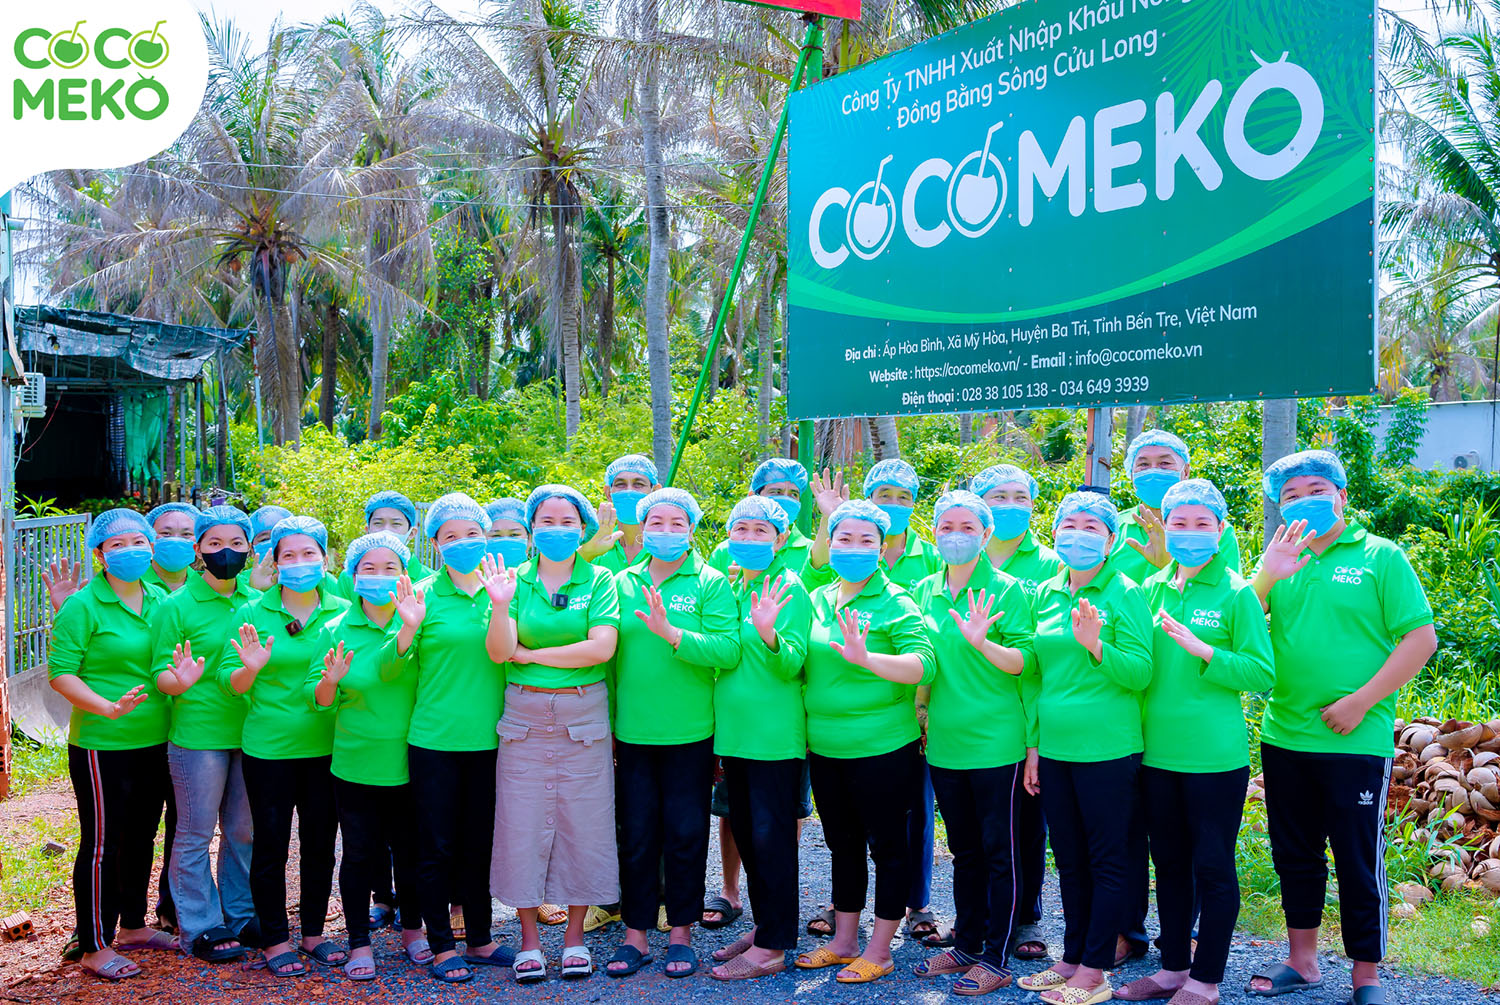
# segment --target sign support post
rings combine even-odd
[[[803,420],[798,423],[798,459],[807,473],[810,483],[816,464],[815,423],[811,420]],[[808,39],[804,44],[804,52],[808,51],[808,44],[816,44],[816,57],[809,66],[807,72],[810,82],[816,82],[822,79],[823,61],[823,38],[819,19],[814,18],[809,33]],[[799,528],[804,534],[812,531],[812,516],[814,507],[804,505],[799,514]],[[786,356],[787,334],[789,327],[789,317],[783,319],[783,380],[785,385],[787,378]],[[813,30],[817,31],[816,40],[812,34]]]
[[[693,396],[690,401],[665,482],[669,486],[674,482],[696,413],[701,401],[734,299],[735,293],[787,129],[790,101],[784,101],[777,128],[760,177],[739,248],[729,275],[725,295],[715,322]],[[812,55],[816,52],[818,56],[814,79],[821,78],[822,31],[821,16],[810,15],[799,58],[788,92],[798,91],[808,74]],[[811,444],[799,445],[799,455],[809,464]]]
[[[1110,467],[1112,452],[1112,409],[1107,406],[1087,409],[1086,430],[1086,448],[1084,478],[1086,487],[1099,490],[1107,495],[1110,488]]]

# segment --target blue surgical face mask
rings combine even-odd
[[[983,548],[983,538],[978,535],[960,532],[938,535],[935,542],[937,550],[945,562],[950,565],[963,565],[975,560]]]
[[[1017,538],[1024,534],[1029,528],[1032,512],[1031,508],[1015,504],[992,504],[990,508],[994,523],[994,536],[999,540],[1009,540]]]
[[[611,493],[612,504],[615,510],[617,521],[622,524],[633,525],[639,524],[638,505],[648,494],[632,490],[616,490]]]
[[[1301,519],[1307,521],[1308,527],[1317,537],[1323,536],[1337,524],[1339,517],[1334,508],[1334,498],[1330,495],[1306,496],[1281,505],[1279,510],[1288,525]]]
[[[188,568],[195,560],[195,550],[193,542],[187,539],[171,537],[159,537],[155,543],[154,560],[159,567],[169,572],[177,572]]]
[[[533,540],[539,553],[551,561],[562,562],[573,556],[581,545],[582,535],[581,529],[577,527],[557,526],[537,528],[533,532]]]
[[[278,581],[282,587],[299,593],[308,592],[316,588],[322,580],[325,570],[322,562],[305,562],[278,566]]]
[[[767,496],[787,514],[789,523],[795,523],[802,509],[802,504],[800,498],[777,495]]]
[[[366,574],[361,574],[355,577],[355,590],[358,595],[377,606],[383,606],[394,603],[394,595],[398,581],[398,576]]]
[[[1107,554],[1107,537],[1090,531],[1073,529],[1066,529],[1057,531],[1055,536],[1054,549],[1067,566],[1077,571],[1084,571],[1095,568],[1104,560]]]
[[[441,546],[439,550],[445,564],[454,572],[461,574],[473,573],[478,568],[487,550],[485,538],[473,537],[453,541]]]
[[[143,546],[117,549],[104,553],[104,563],[109,573],[119,580],[126,582],[136,582],[146,573],[152,561],[153,551],[151,547]]]
[[[914,506],[906,506],[893,504],[877,503],[878,507],[886,513],[890,519],[889,535],[898,536],[905,533],[908,529],[911,516],[914,510]]]
[[[1166,548],[1170,556],[1182,566],[1191,568],[1206,565],[1219,551],[1221,534],[1216,531],[1168,530],[1164,533]]]
[[[259,543],[253,544],[252,547],[256,557],[257,562],[264,560],[270,548],[270,541],[269,540]]]
[[[774,559],[774,545],[767,541],[732,540],[728,542],[728,553],[731,561],[742,569],[757,571],[768,569]]]
[[[505,537],[501,538],[488,538],[486,545],[487,551],[493,556],[504,562],[507,568],[515,568],[524,563],[528,556],[529,545],[525,537]]]
[[[877,570],[880,559],[880,548],[856,548],[836,547],[830,549],[830,564],[837,575],[847,582],[859,582],[868,578]]]
[[[1132,474],[1132,481],[1136,494],[1142,503],[1152,508],[1159,508],[1167,491],[1181,480],[1181,475],[1178,471],[1163,469],[1149,469]]]
[[[643,548],[654,557],[667,562],[675,561],[683,556],[689,548],[689,537],[687,533],[657,531],[645,531],[642,536]]]

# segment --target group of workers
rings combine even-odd
[[[293,978],[315,963],[373,979],[372,927],[396,921],[406,955],[442,982],[468,981],[481,966],[508,966],[519,984],[547,979],[539,925],[565,925],[557,971],[566,979],[595,972],[583,933],[618,916],[625,935],[603,972],[624,978],[654,963],[648,931],[668,931],[663,972],[677,978],[700,969],[691,929],[737,921],[742,859],[754,926],[712,957],[711,976],[732,981],[782,972],[799,938],[799,822],[816,811],[831,857],[832,901],[804,929],[827,940],[792,961],[861,984],[889,975],[898,928],[937,950],[915,968],[919,976],[955,975],[953,993],[978,996],[1015,983],[1054,1005],[1157,999],[1185,1005],[1217,1002],[1240,904],[1234,854],[1251,762],[1242,695],[1269,693],[1259,737],[1270,837],[1289,933],[1289,958],[1256,974],[1245,991],[1264,997],[1322,985],[1316,950],[1331,844],[1355,1005],[1384,1002],[1376,968],[1386,944],[1383,831],[1395,695],[1436,649],[1432,612],[1405,554],[1352,520],[1339,458],[1319,449],[1286,456],[1265,470],[1264,491],[1286,519],[1246,579],[1221,490],[1191,473],[1188,446],[1158,429],[1131,442],[1125,462],[1139,505],[1122,513],[1104,492],[1071,492],[1052,511],[1050,549],[1033,530],[1038,482],[1017,465],[995,465],[928,504],[910,463],[875,463],[855,499],[837,472],[812,477],[788,459],[766,460],[726,520],[727,541],[699,553],[700,504],[685,490],[662,487],[651,459],[629,454],[608,465],[599,508],[575,487],[551,484],[485,505],[454,491],[425,509],[389,490],[366,501],[364,533],[333,564],[324,524],[276,506],[109,510],[93,520],[86,543],[101,571],[88,581],[53,568],[54,620],[48,674],[72,706],[68,757],[82,828],[73,878],[82,966],[108,980],[140,973],[128,950],[177,947],[211,963],[255,957],[274,975]],[[1018,978],[1012,961],[1049,958],[1039,920],[1048,839],[1059,877],[1065,931],[1056,963]],[[953,858],[954,923],[943,927],[930,910],[935,802]],[[1161,969],[1115,988],[1106,973],[1147,950],[1148,856],[1155,864]],[[175,932],[146,925],[153,843],[165,806],[168,848],[159,911]],[[705,900],[711,815],[723,815],[724,891]],[[298,827],[299,938],[289,928],[286,886],[294,812]],[[324,937],[340,833],[339,880],[348,944]],[[493,938],[492,897],[517,909],[520,950]],[[436,548],[436,571],[413,557],[417,533]],[[871,861],[874,925],[864,934]],[[810,505],[815,537],[796,527]],[[921,502],[931,539],[911,520]]]

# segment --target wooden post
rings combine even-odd
[[[1112,426],[1112,408],[1090,408],[1087,413],[1086,431],[1085,486],[1107,491],[1110,487],[1110,469],[1112,450],[1111,438]]]

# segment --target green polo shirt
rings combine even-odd
[[[341,571],[335,581],[334,592],[353,603],[357,598],[354,588],[353,577],[346,571]],[[413,552],[412,557],[406,567],[406,573],[414,585],[420,583],[431,576],[433,572],[420,561]]]
[[[630,559],[626,554],[621,540],[616,540],[608,551],[591,560],[592,564],[599,566],[615,574],[623,571],[636,562],[650,557],[643,547],[639,550],[634,560]]]
[[[140,582],[158,587],[166,593],[170,595],[183,588],[196,574],[190,567],[186,570],[187,578],[180,584],[174,586],[166,582],[159,574],[154,566],[150,566],[142,577]]]
[[[767,761],[803,758],[807,752],[806,715],[803,704],[803,665],[806,658],[810,628],[811,600],[799,577],[783,562],[783,551],[776,554],[770,569],[747,584],[741,577],[730,582],[739,608],[740,659],[737,664],[720,672],[714,684],[714,750],[717,755]],[[751,620],[752,595],[763,590],[766,576],[783,580],[787,593],[775,626],[776,652],[769,650]]]
[[[620,612],[620,637],[615,660],[615,735],[629,743],[658,745],[690,743],[708,738],[714,731],[714,677],[717,668],[734,666],[740,660],[739,607],[726,577],[709,567],[696,553],[690,552],[679,568],[658,587],[671,625],[684,631],[677,650],[649,629],[636,612],[650,612],[643,588],[652,582],[649,561],[636,564],[615,576]]]
[[[1298,751],[1392,756],[1396,697],[1394,693],[1375,705],[1356,729],[1346,736],[1334,732],[1321,721],[1321,709],[1365,685],[1381,668],[1403,636],[1433,622],[1433,612],[1420,583],[1405,554],[1397,545],[1350,522],[1335,542],[1320,556],[1308,552],[1312,559],[1294,577],[1275,583],[1269,594],[1270,630],[1277,677],[1262,723],[1263,742]]]
[[[485,643],[492,604],[483,587],[471,597],[455,587],[446,565],[424,584],[426,614],[405,656],[416,670],[416,702],[407,738],[411,745],[439,751],[475,751],[496,749],[498,742],[497,728],[502,710],[508,666],[490,660]]]
[[[1065,569],[1042,583],[1032,601],[1036,632],[1025,670],[1038,673],[1034,704],[1028,692],[1028,712],[1034,706],[1037,745],[1041,756],[1057,760],[1081,762],[1111,760],[1142,752],[1141,697],[1151,678],[1153,619],[1143,590],[1119,570],[1112,556],[1076,595],[1069,592],[1069,570]],[[1086,599],[1100,611],[1104,622],[1101,633],[1102,661],[1097,661],[1073,636],[1071,618],[1081,599]]]
[[[896,683],[850,663],[829,644],[845,641],[835,615],[841,583],[836,581],[811,592],[812,614],[804,693],[809,748],[820,755],[839,758],[871,757],[895,750],[920,737],[914,703],[916,686]],[[937,662],[919,610],[907,592],[896,585],[879,569],[845,608],[854,610],[868,631],[866,643],[870,653],[919,655],[923,671],[920,684],[932,684]]]
[[[48,680],[67,675],[77,676],[102,698],[114,702],[136,685],[148,685],[146,701],[117,720],[71,708],[69,731],[69,744],[91,750],[125,750],[154,746],[167,740],[171,705],[151,688],[152,623],[167,595],[157,586],[145,585],[139,615],[122,603],[103,572],[67,598],[53,620],[48,657]]]
[[[969,593],[984,591],[994,599],[993,611],[1003,614],[989,629],[987,638],[1000,645],[1024,650],[1030,646],[1034,627],[1029,596],[1022,582],[996,569],[982,552],[966,585],[954,597],[948,588],[946,568],[918,583],[911,595],[922,613],[938,666],[929,697],[926,753],[929,764],[952,769],[978,769],[1013,764],[1025,758],[1027,729],[1020,676],[999,669],[965,639],[951,612],[967,618]]]
[[[1160,570],[1126,542],[1131,539],[1145,545],[1148,537],[1138,518],[1140,505],[1119,512],[1119,529],[1111,556],[1119,571],[1139,584],[1143,584]],[[1226,521],[1225,530],[1221,536],[1219,555],[1224,557],[1227,567],[1238,574],[1241,569],[1240,549],[1234,526]]]
[[[1152,677],[1145,693],[1143,716],[1144,744],[1143,765],[1165,770],[1192,773],[1225,772],[1249,765],[1248,738],[1240,694],[1269,690],[1275,681],[1270,637],[1262,607],[1251,585],[1230,567],[1222,551],[1178,591],[1173,582],[1178,566],[1173,561],[1145,583],[1150,611],[1164,610],[1215,650],[1208,664],[1187,652],[1157,625],[1152,635]]]
[[[235,694],[230,679],[244,665],[232,642],[238,639],[238,624],[249,623],[256,627],[262,644],[274,637],[269,661],[259,672],[245,696],[248,704],[241,747],[245,754],[262,759],[290,759],[325,756],[331,753],[333,717],[319,714],[306,699],[304,686],[311,664],[321,665],[327,647],[321,644],[321,628],[349,607],[345,599],[320,589],[318,606],[297,634],[288,634],[287,625],[294,619],[283,604],[282,589],[278,584],[243,606],[221,652],[217,678],[226,694]]]
[[[801,579],[805,578],[810,562],[810,551],[813,541],[793,524],[787,542],[777,551],[772,567],[790,570]],[[727,576],[731,562],[728,549],[728,542],[724,541],[715,547],[708,560],[711,567]]]
[[[1017,549],[1000,567],[1001,571],[1022,582],[1030,594],[1034,594],[1041,583],[1057,575],[1060,565],[1060,560],[1055,551],[1036,540],[1032,531],[1027,529]]]
[[[169,739],[178,747],[194,750],[231,750],[240,748],[244,720],[248,706],[244,696],[227,693],[217,682],[218,664],[232,630],[240,623],[239,612],[262,594],[237,580],[233,592],[224,596],[208,584],[199,573],[192,572],[185,586],[165,599],[154,622],[152,679],[171,668],[174,648],[185,641],[190,643],[194,658],[205,660],[204,672],[197,682],[183,694],[163,699],[170,702],[172,718]]]
[[[416,698],[416,678],[409,663],[396,654],[396,638],[402,622],[395,614],[384,628],[370,621],[360,602],[325,623],[317,645],[324,655],[342,642],[345,652],[354,654],[345,676],[339,682],[333,707],[324,711],[333,718],[332,773],[343,780],[366,785],[395,786],[408,782],[407,734]],[[315,691],[324,670],[321,656],[309,665],[304,686],[305,701],[317,709]]]
[[[620,609],[613,574],[606,568],[575,558],[571,576],[560,592],[567,597],[567,607],[555,607],[552,595],[541,581],[538,561],[532,558],[518,569],[516,592],[509,610],[516,623],[519,643],[528,649],[542,649],[584,642],[593,628],[603,626],[620,628]],[[507,674],[509,683],[546,688],[562,688],[586,686],[605,680],[610,660],[583,669],[558,668],[536,664],[507,664]]]

